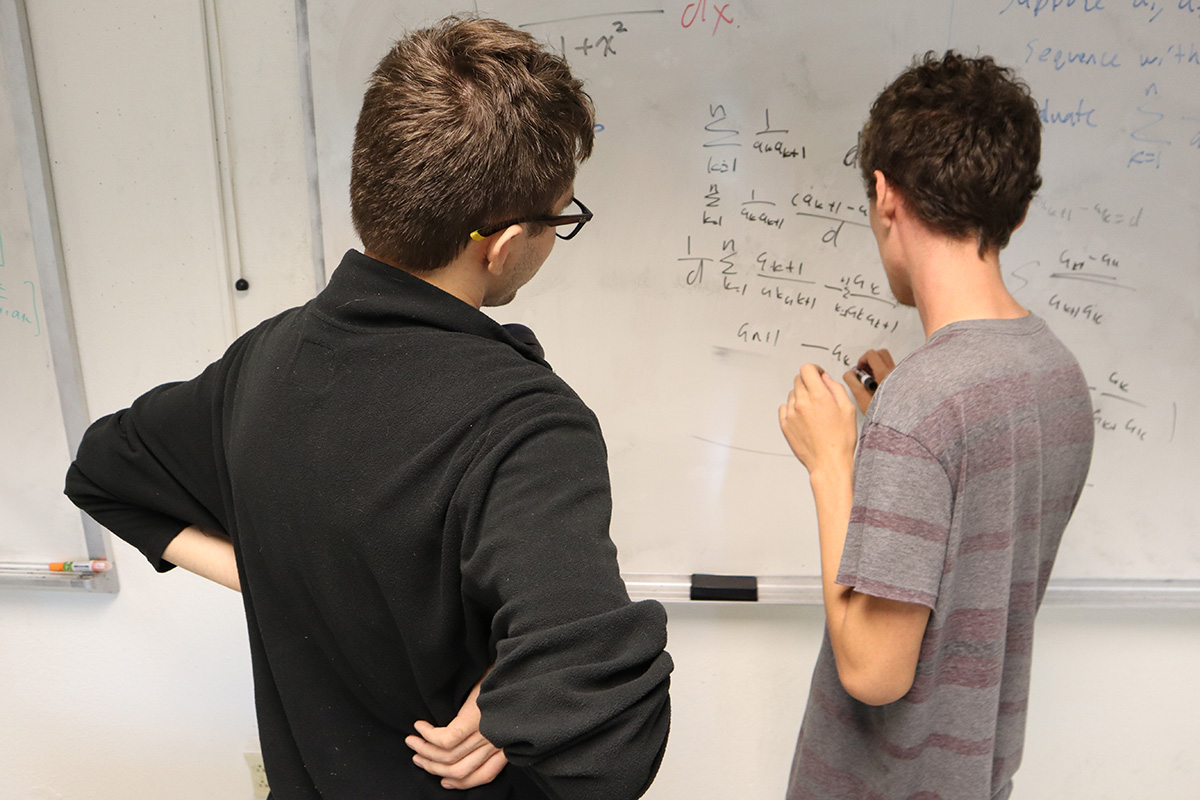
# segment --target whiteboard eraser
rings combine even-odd
[[[691,575],[690,600],[727,601],[748,601],[753,602],[758,600],[757,578],[753,576],[695,574]]]

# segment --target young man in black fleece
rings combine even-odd
[[[558,236],[569,239],[591,216],[573,197],[574,170],[592,149],[594,121],[590,100],[562,61],[526,35],[495,21],[450,19],[401,39],[380,63],[366,93],[355,139],[351,184],[353,218],[365,252],[349,251],[326,288],[312,302],[260,324],[194,380],[158,387],[90,428],[66,481],[71,499],[164,571],[178,565],[241,589],[247,614],[261,743],[272,795],[277,800],[433,798],[455,787],[476,798],[635,798],[646,791],[661,761],[669,723],[665,614],[660,604],[629,602],[609,536],[610,498],[605,449],[595,417],[543,360],[535,340],[515,336],[478,309],[507,303],[540,268]]]

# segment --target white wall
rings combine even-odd
[[[292,0],[218,1],[227,83],[241,241],[252,292],[237,298],[228,291],[222,252],[200,0],[31,1],[30,16],[88,401],[93,416],[114,411],[157,382],[188,377],[220,353],[234,331],[311,294],[310,243],[299,132]],[[239,597],[181,572],[158,577],[132,548],[116,543],[123,587],[116,597],[0,590],[0,798],[18,800],[248,800],[252,793],[242,751],[255,732],[248,658]],[[1196,797],[1200,778],[1200,680],[1200,611],[1090,610],[1047,608],[1038,627],[1026,763],[1018,775],[1018,798]],[[670,648],[676,660],[672,746],[650,798],[780,798],[821,633],[822,613],[814,607],[761,607],[671,605]]]
[[[1200,712],[1200,611],[1044,608],[1038,620],[1025,760],[1017,775],[1014,797],[1020,800],[1200,798]],[[683,798],[781,798],[822,632],[823,612],[815,607],[719,607],[678,604],[670,606],[670,648],[677,664],[673,684],[674,715],[671,744],[659,779],[648,796],[660,800]]]

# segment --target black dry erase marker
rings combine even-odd
[[[854,373],[868,392],[874,393],[878,387],[878,383],[873,376],[870,371],[862,368],[856,367]]]

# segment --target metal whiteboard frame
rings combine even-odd
[[[1080,579],[1051,579],[1045,594],[1043,606],[1106,608],[1200,608],[1200,580]],[[815,576],[758,576],[757,581],[758,595],[757,604],[821,605],[823,601],[821,579]],[[630,595],[635,600],[654,599],[664,602],[748,602],[744,601],[691,601],[691,575],[635,574],[621,574]]]
[[[1200,608],[1200,579],[1067,579],[1050,579],[1043,604],[1060,607]],[[300,65],[304,131],[309,183],[310,211],[313,234],[314,273],[320,287],[325,276],[322,237],[322,227],[309,26],[307,0],[295,0],[298,56]],[[762,604],[821,605],[823,601],[820,577],[816,576],[757,576],[757,602]],[[628,592],[633,599],[655,599],[664,602],[748,602],[744,601],[727,601],[691,600],[691,575],[622,573]]]
[[[17,147],[27,201],[32,242],[42,294],[46,325],[69,453],[73,456],[89,422],[64,263],[32,49],[25,0],[0,0],[0,48],[4,56]],[[0,587],[72,589],[106,593],[117,593],[119,584],[115,568],[93,576],[50,572],[45,564],[29,564],[28,572],[6,572],[0,579]],[[112,561],[108,533],[97,523],[80,511],[87,558]],[[79,556],[67,552],[64,561]]]
[[[317,294],[323,289],[329,280],[325,258],[320,192],[318,154],[315,121],[314,94],[312,79],[311,46],[307,5],[307,0],[295,0],[295,16],[298,64],[300,70],[299,83],[301,90],[302,119],[307,175],[308,181],[307,186],[309,203],[314,284]]]

